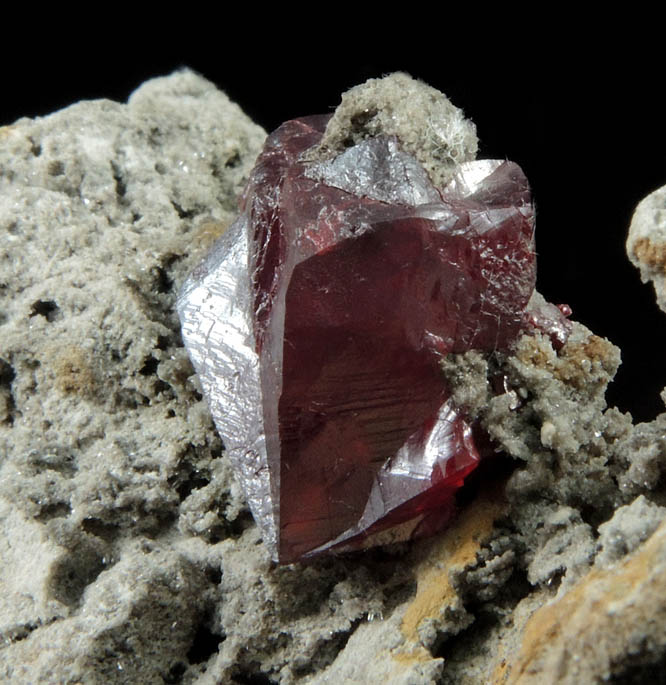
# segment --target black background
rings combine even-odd
[[[81,41],[69,38],[43,47],[38,60],[25,60],[19,68],[5,69],[0,102],[0,125],[24,116],[44,115],[78,100],[103,97],[123,101],[144,80],[187,65],[215,83],[268,131],[290,117],[329,111],[338,104],[340,92],[366,79],[402,69],[440,89],[477,124],[481,157],[513,159],[522,166],[532,184],[537,207],[538,289],[551,301],[571,305],[573,317],[621,347],[624,363],[609,391],[609,403],[632,413],[637,421],[652,419],[663,407],[657,393],[666,385],[664,354],[666,347],[666,316],[656,307],[652,287],[641,284],[638,273],[623,253],[631,213],[640,199],[666,182],[666,142],[663,57],[638,51],[619,39],[602,48],[592,47],[582,56],[573,52],[566,35],[552,48],[538,52],[522,43],[522,36],[499,36],[487,43],[481,55],[472,38],[455,50],[442,40],[425,55],[408,48],[377,50],[364,44],[364,35],[349,30],[333,39],[310,32],[308,38],[266,34],[242,45],[202,35],[199,42],[191,35],[185,43],[176,37],[140,50],[129,49],[146,38],[128,31],[127,35]],[[385,34],[385,43],[398,38]]]

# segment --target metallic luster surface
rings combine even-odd
[[[412,156],[402,152],[396,140],[390,137],[378,137],[363,141],[350,148],[331,161],[311,165],[304,174],[310,178],[361,197],[365,197],[392,204],[415,206],[441,200],[439,193],[433,185],[424,169]]]
[[[177,303],[177,307],[182,326],[183,339],[209,405],[215,423],[255,519],[261,527],[264,541],[275,557],[279,513],[273,505],[277,500],[277,483],[272,483],[268,464],[262,404],[259,356],[256,349],[253,325],[253,292],[248,268],[249,254],[248,221],[242,215],[215,245],[205,260],[187,279]]]

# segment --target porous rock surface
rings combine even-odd
[[[186,71],[143,84],[124,105],[106,101],[80,103],[43,119],[20,121],[0,129],[0,681],[15,683],[534,683],[658,682],[666,656],[666,513],[663,472],[666,467],[666,415],[634,428],[629,417],[606,405],[603,394],[620,361],[618,349],[578,323],[561,351],[540,334],[522,336],[512,354],[450,356],[442,365],[458,403],[479,419],[507,456],[489,460],[471,480],[456,524],[434,539],[301,565],[274,567],[238,491],[182,345],[173,302],[184,277],[235,215],[236,199],[265,135],[207,81]],[[366,94],[356,101],[352,91],[342,106],[367,109]],[[402,77],[381,85],[382,92],[398,92]]]

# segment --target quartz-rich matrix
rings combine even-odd
[[[187,71],[143,84],[125,105],[106,101],[80,103],[43,119],[21,120],[0,129],[0,681],[20,684],[42,682],[127,683],[405,683],[660,682],[666,650],[663,577],[666,449],[666,416],[633,428],[630,418],[605,405],[604,392],[620,361],[618,348],[575,323],[564,345],[553,330],[519,337],[512,351],[488,357],[476,350],[447,356],[443,366],[454,398],[511,456],[509,481],[489,479],[444,533],[424,541],[276,568],[252,521],[181,341],[174,303],[186,277],[238,213],[237,201],[266,135],[210,83]],[[358,91],[345,98],[345,118],[364,113],[369,100]],[[382,112],[401,97],[390,76],[385,84]],[[549,311],[538,297],[531,312]]]

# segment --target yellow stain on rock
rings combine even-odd
[[[51,353],[54,355],[53,366],[55,373],[55,386],[64,394],[77,394],[83,396],[94,396],[98,387],[89,352],[75,345],[70,345],[61,349],[54,347]]]
[[[636,240],[633,246],[633,255],[641,262],[652,269],[659,270],[666,273],[666,243],[662,242],[653,242],[648,238],[644,237]]]
[[[482,494],[469,504],[456,521],[432,547],[426,558],[417,566],[417,592],[405,612],[401,627],[405,640],[407,651],[395,651],[392,656],[398,661],[431,660],[433,655],[420,644],[418,629],[424,620],[441,616],[448,609],[453,609],[461,605],[461,601],[450,579],[450,571],[463,569],[474,564],[481,545],[489,539],[492,533],[495,520],[506,511],[506,506],[500,487],[495,487],[492,491]]]
[[[584,341],[566,343],[558,353],[554,350],[550,341],[542,337],[525,335],[519,340],[515,356],[524,364],[546,371],[562,382],[579,390],[584,389],[592,380],[598,382],[600,367],[607,374],[613,375],[620,363],[619,350],[609,341],[591,333]]]
[[[640,636],[645,634],[646,626],[652,626],[650,640],[666,645],[666,521],[635,553],[622,563],[604,570],[592,570],[559,599],[536,610],[527,621],[515,657],[505,654],[488,681],[497,685],[527,685],[548,682],[568,683],[591,682],[610,677],[613,667],[641,651]]]

